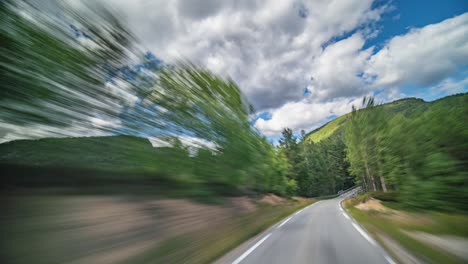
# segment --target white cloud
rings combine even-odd
[[[138,101],[138,97],[133,93],[132,92],[130,85],[128,82],[116,78],[111,82],[106,82],[105,87],[107,91],[113,95],[121,100],[122,107],[125,105],[133,105]]]
[[[376,103],[380,104],[381,103],[389,102],[408,97],[408,95],[407,95],[401,91],[398,87],[391,87],[383,90],[382,92],[375,96],[375,99]]]
[[[430,88],[430,92],[434,94],[440,94],[438,93],[447,94],[453,94],[465,92],[468,90],[468,77],[464,77],[466,78],[459,80],[455,80],[451,78],[444,80],[436,85]]]
[[[216,143],[200,138],[182,135],[176,138],[186,147],[188,151],[190,156],[196,156],[200,148],[208,149],[214,154],[216,154],[219,147]],[[174,147],[174,137],[152,137],[148,138],[153,147],[159,148],[160,147]]]
[[[330,45],[324,50],[312,64],[313,81],[309,88],[311,92],[310,96],[317,100],[331,99],[341,97],[352,96],[358,94],[362,94],[365,90],[366,85],[363,79],[358,76],[365,68],[367,60],[372,53],[372,49],[362,50],[365,40],[360,33],[356,33],[350,37]]]
[[[319,127],[330,115],[339,115],[349,112],[352,104],[359,105],[359,96],[370,95],[378,88],[385,87],[383,91],[376,96],[377,102],[387,102],[406,97],[412,95],[403,93],[400,88],[404,84],[428,85],[426,93],[441,96],[465,91],[468,84],[468,79],[457,80],[449,77],[457,72],[463,65],[467,65],[468,59],[468,13],[418,29],[414,29],[403,35],[394,37],[378,52],[372,55],[372,49],[362,50],[366,38],[359,33],[330,45],[318,55],[311,65],[314,73],[314,82],[308,87],[311,92],[309,96],[309,101],[305,100],[288,103],[271,111],[272,117],[268,120],[258,119],[255,124],[256,128],[267,135],[278,135],[284,127],[288,127],[295,130]],[[360,72],[364,72],[363,76],[359,77]],[[437,84],[432,87],[428,84]]]
[[[323,124],[326,119],[334,115],[339,116],[351,111],[351,105],[358,105],[361,100],[360,98],[354,98],[352,99],[340,99],[322,103],[304,100],[297,102],[291,102],[286,104],[281,107],[276,109],[271,112],[271,119],[267,120],[259,119],[255,122],[255,127],[264,134],[269,136],[278,135],[283,129],[287,127],[297,131],[303,129],[307,131],[318,127]]]
[[[341,36],[346,33],[379,20],[386,7],[372,8],[372,0],[354,0],[330,1],[318,0],[302,2],[287,0],[253,1],[196,1],[117,1],[101,0],[109,3],[123,14],[130,26],[146,47],[164,59],[171,61],[175,58],[186,58],[198,64],[204,65],[218,74],[231,76],[239,85],[258,110],[278,107],[289,101],[302,100],[302,89],[310,83],[310,77],[314,74],[313,61],[322,54],[324,44],[329,43],[332,38]],[[330,81],[328,74],[318,88],[324,97],[344,96],[354,93],[351,86],[342,95],[337,87],[332,93],[324,90],[333,88],[337,81]],[[354,87],[359,83],[353,77]],[[352,75],[350,70],[347,75]]]
[[[87,121],[81,122],[73,122],[65,128],[38,124],[30,125],[26,127],[21,125],[10,124],[5,122],[1,122],[0,130],[0,143],[21,139],[37,139],[51,137],[75,137],[98,136],[108,136],[113,135],[109,131],[108,125],[112,125],[106,121],[95,119],[93,123]],[[101,126],[97,125],[99,122]]]
[[[120,120],[120,119],[113,117],[109,117],[105,118],[101,117],[91,117],[89,120],[89,121],[92,126],[93,127],[97,129],[108,130],[116,129],[120,127],[122,124]]]
[[[366,73],[368,78],[376,78],[372,85],[374,87],[407,84],[426,85],[430,85],[450,76],[459,66],[468,64],[468,12],[459,16],[445,20],[439,23],[426,26],[419,29],[413,29],[408,33],[404,35],[394,37],[377,53],[371,57]]]
[[[159,148],[160,147],[172,147],[172,143],[170,142],[165,138],[149,137],[151,138],[148,138],[153,147]]]

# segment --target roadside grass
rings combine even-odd
[[[397,203],[391,202],[383,202],[382,204],[394,210],[399,210],[399,211],[422,215],[427,218],[432,220],[429,225],[425,224],[426,225],[408,223],[404,223],[400,224],[402,228],[415,231],[420,231],[436,235],[451,235],[463,237],[468,238],[468,229],[467,225],[468,221],[468,215],[453,213],[452,214],[433,211],[411,210],[407,207],[401,206]]]
[[[430,246],[409,236],[403,231],[420,231],[435,234],[454,235],[467,237],[467,230],[466,223],[468,223],[468,216],[464,215],[452,215],[436,212],[422,212],[398,211],[410,216],[416,221],[397,221],[390,215],[393,213],[384,212],[373,210],[364,211],[354,207],[360,203],[363,197],[359,196],[356,198],[351,198],[344,201],[343,205],[349,214],[366,229],[368,230],[370,234],[384,246],[396,260],[400,257],[393,252],[383,242],[379,235],[383,234],[391,238],[421,260],[431,263],[465,263],[461,259],[451,254]],[[392,208],[399,208],[399,206],[395,206]]]
[[[121,263],[187,263],[188,259],[192,263],[210,263],[221,257],[228,252],[254,236],[260,233],[289,215],[317,201],[316,200],[308,199],[295,200],[291,199],[284,204],[276,205],[271,205],[260,203],[258,205],[258,209],[254,212],[232,219],[221,227],[216,229],[202,230],[193,233],[167,239],[155,247],[141,254],[129,258]]]

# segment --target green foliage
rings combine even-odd
[[[386,192],[372,192],[368,193],[369,196],[382,201],[387,202],[398,202],[399,200],[399,193],[394,191],[390,191]]]
[[[69,187],[80,182],[88,184],[100,184],[105,181],[109,184],[124,182],[145,184],[146,179],[155,182],[164,182],[173,188],[180,185],[184,188],[200,188],[223,194],[234,194],[243,189],[249,189],[264,192],[272,192],[282,195],[294,195],[294,180],[285,181],[288,165],[284,153],[275,149],[266,139],[260,136],[248,126],[247,112],[243,110],[238,112],[238,117],[232,115],[232,111],[223,110],[221,101],[218,105],[213,104],[213,108],[218,106],[219,112],[213,114],[227,117],[217,119],[216,129],[210,129],[207,124],[201,123],[198,127],[194,125],[187,128],[200,130],[199,136],[203,136],[216,144],[216,149],[199,148],[195,155],[190,155],[190,151],[175,137],[171,147],[153,148],[147,139],[127,136],[76,138],[55,138],[36,140],[24,140],[5,143],[0,145],[0,166],[8,173],[2,184],[28,186],[40,181],[41,185],[52,186],[58,182]],[[218,85],[220,90],[227,89],[219,78]],[[206,120],[213,121],[212,116],[204,115]],[[190,117],[194,124],[199,116]],[[239,100],[238,107],[244,109]],[[181,109],[173,108],[173,113]]]
[[[18,125],[43,125],[59,127],[68,127],[72,122],[77,123],[87,121],[90,115],[90,109],[97,115],[115,114],[114,109],[110,109],[100,102],[122,103],[121,99],[115,97],[110,90],[103,89],[105,82],[105,74],[111,66],[118,66],[125,58],[124,53],[133,38],[111,13],[101,12],[92,12],[90,16],[86,18],[80,13],[73,11],[66,6],[57,5],[57,12],[63,11],[69,22],[89,34],[98,48],[93,49],[80,45],[78,41],[63,24],[41,13],[33,7],[21,1],[3,1],[0,5],[0,37],[1,41],[0,58],[2,62],[0,66],[0,122]],[[91,21],[98,22],[92,25]]]
[[[350,162],[350,172],[361,184],[364,189],[374,191],[385,190],[381,183],[386,182],[386,188],[398,192],[400,202],[411,207],[450,211],[468,211],[468,207],[465,202],[468,197],[468,164],[467,160],[468,146],[468,132],[466,125],[468,94],[452,96],[429,103],[417,104],[415,110],[403,112],[381,111],[371,103],[366,105],[366,109],[353,111],[346,125],[347,158]],[[395,103],[395,107],[402,107]]]
[[[357,109],[351,113],[339,117],[329,122],[323,126],[305,135],[300,143],[301,160],[302,166],[297,168],[299,192],[305,195],[321,195],[332,194],[341,189],[345,189],[353,185],[355,181],[362,184],[366,189],[382,189],[383,183],[387,189],[394,188],[401,173],[403,164],[399,162],[399,157],[391,155],[382,155],[389,149],[384,145],[391,141],[388,137],[397,137],[400,130],[395,129],[403,124],[397,119],[423,112],[427,107],[422,99],[408,98],[381,105],[375,105],[372,98],[365,98],[364,105],[370,111],[362,111],[357,115]],[[380,121],[395,115],[399,118],[392,119],[391,123],[386,124]],[[387,159],[392,159],[392,163],[377,159],[371,159],[375,156]],[[380,133],[387,130],[392,133]],[[355,133],[350,133],[351,129]]]
[[[297,190],[298,188],[296,180],[292,179],[288,179],[287,181],[286,179],[286,189],[285,193],[289,196],[293,196],[293,195],[297,194]]]
[[[352,179],[347,172],[347,164],[345,160],[345,147],[342,136],[342,133],[338,133],[317,143],[304,140],[297,144],[290,129],[283,130],[283,138],[280,139],[280,148],[283,152],[288,153],[289,171],[289,179],[296,179],[297,187],[297,194],[309,197],[336,194],[338,191],[346,189],[353,185]]]
[[[304,140],[309,141],[316,143],[333,135],[336,133],[339,133],[343,131],[348,119],[351,114],[346,114],[341,116],[310,132],[305,135]],[[380,105],[377,107],[382,107],[384,111],[391,114],[395,114],[400,113],[406,116],[412,114],[415,112],[421,112],[424,108],[424,103],[425,103],[422,99],[412,98],[406,98],[398,100],[392,102]]]
[[[289,164],[287,176],[290,179],[295,179],[298,177],[297,172],[298,168],[297,168],[299,160],[299,155],[297,139],[294,135],[292,130],[288,128],[285,128],[282,133],[282,138],[279,139],[279,146],[282,152],[285,156]]]

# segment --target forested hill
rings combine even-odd
[[[383,105],[376,105],[373,98],[364,98],[363,105],[356,108],[350,113],[340,117],[313,131],[297,143],[290,129],[285,129],[280,145],[284,150],[290,164],[289,177],[297,181],[299,195],[311,196],[333,194],[354,184],[358,184],[366,191],[395,192],[403,203],[409,206],[423,208],[429,206],[434,209],[468,211],[465,201],[468,197],[468,131],[466,126],[468,119],[468,93],[450,96],[430,102],[412,98],[399,100]]]
[[[333,120],[307,134],[296,144],[293,143],[294,137],[291,130],[284,130],[283,135],[282,144],[291,166],[289,176],[297,181],[299,195],[310,196],[318,196],[336,194],[338,191],[346,189],[356,184],[356,179],[349,172],[349,163],[346,156],[345,129],[347,123],[352,113],[348,113]],[[423,112],[430,104],[421,99],[413,98],[405,98],[389,103],[377,106],[376,109],[384,109],[386,113],[392,116],[399,113],[405,116],[409,116],[416,112]]]
[[[401,113],[405,115],[408,115],[416,111],[422,111],[429,106],[433,102],[425,102],[424,100],[417,98],[404,98],[388,103],[377,106],[383,108],[387,111],[393,113]],[[312,131],[306,134],[304,138],[306,141],[310,141],[316,143],[330,136],[336,132],[342,130],[350,114],[349,113],[335,119]],[[451,97],[447,97],[439,100],[447,100]]]

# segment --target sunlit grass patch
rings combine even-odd
[[[421,260],[433,263],[463,263],[463,260],[450,253],[434,247],[417,239],[410,235],[412,231],[419,231],[433,234],[444,235],[454,235],[467,237],[467,229],[466,225],[468,218],[466,215],[453,215],[441,213],[416,211],[416,212],[397,210],[389,208],[384,212],[377,210],[363,210],[358,208],[362,201],[364,194],[355,198],[348,199],[343,202],[343,205],[353,218],[362,225],[397,259],[401,257],[395,252],[391,250],[392,246],[387,244],[385,237],[389,237],[405,249]]]

